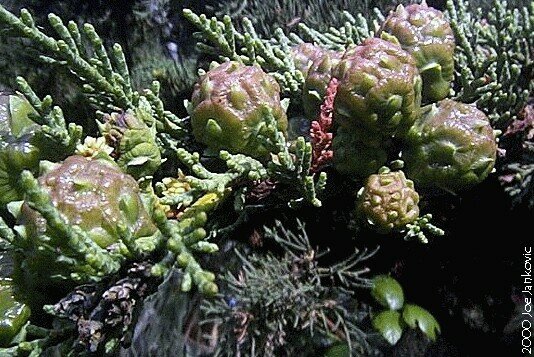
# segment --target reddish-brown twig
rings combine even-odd
[[[332,146],[332,140],[333,136],[330,130],[332,126],[333,109],[334,101],[337,92],[338,82],[337,78],[332,78],[329,83],[323,102],[320,108],[320,114],[318,120],[312,121],[310,131],[311,141],[313,152],[311,170],[313,172],[317,172],[332,159],[333,155]]]

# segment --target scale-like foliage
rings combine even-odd
[[[532,34],[534,27],[534,1],[522,7],[510,7],[506,1],[494,0],[490,11],[484,12],[481,8],[475,9],[466,0],[447,0],[447,12],[456,38],[457,46],[455,54],[456,79],[455,84],[456,99],[465,103],[475,103],[477,107],[487,113],[494,127],[500,129],[505,128],[517,115],[524,106],[534,87],[534,67],[532,63],[534,52],[534,38]]]
[[[175,136],[183,135],[182,125],[179,119],[172,113],[164,110],[163,103],[158,96],[160,88],[159,82],[153,82],[150,88],[146,89],[141,93],[133,89],[125,57],[122,48],[119,44],[115,44],[109,53],[106,49],[102,39],[96,32],[93,26],[89,24],[84,24],[82,29],[72,20],[66,26],[58,16],[51,13],[48,17],[50,25],[56,32],[56,37],[49,37],[37,27],[31,14],[26,10],[21,10],[20,18],[15,16],[4,8],[0,6],[0,22],[15,32],[21,37],[27,38],[42,50],[41,59],[50,64],[58,64],[66,67],[80,80],[84,92],[88,95],[91,102],[99,112],[117,111],[136,108],[142,96],[150,103],[153,114],[158,123],[157,127],[160,132],[170,133]]]
[[[284,30],[291,30],[299,24],[304,23],[308,26],[318,31],[325,31],[332,27],[340,27],[344,25],[344,19],[338,15],[344,11],[353,14],[361,14],[368,19],[374,17],[373,8],[379,8],[387,12],[400,2],[396,0],[352,0],[330,1],[304,0],[278,0],[269,2],[254,0],[236,0],[227,2],[223,2],[215,8],[217,16],[228,14],[234,19],[240,20],[246,17],[250,19],[260,34],[268,37],[278,26]]]

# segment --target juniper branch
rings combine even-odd
[[[365,38],[373,37],[379,26],[377,19],[366,18],[360,12],[354,16],[347,11],[343,11],[341,16],[345,19],[344,25],[338,28],[334,27],[329,27],[327,31],[321,31],[310,27],[304,23],[299,23],[299,29],[301,34],[305,39],[322,47],[338,51],[344,51],[348,46],[360,44]],[[384,17],[379,10],[375,7],[375,18]]]
[[[53,99],[48,95],[41,100],[26,81],[23,77],[17,77],[17,82],[19,89],[28,100],[37,113],[37,115],[31,115],[30,119],[41,126],[40,131],[35,135],[46,137],[40,140],[53,140],[62,150],[64,155],[68,155],[74,151],[75,147],[79,144],[83,130],[81,126],[71,123],[67,125],[61,108],[57,106],[53,106]],[[47,145],[42,145],[42,147],[50,146],[48,142]]]
[[[102,112],[117,111],[136,108],[142,95],[146,97],[149,101],[159,123],[158,129],[179,139],[185,134],[182,121],[172,113],[163,109],[163,104],[158,95],[157,85],[143,90],[141,94],[133,89],[125,57],[121,46],[116,43],[109,52],[105,48],[102,40],[91,24],[85,24],[81,30],[72,21],[65,25],[59,16],[52,14],[48,16],[49,22],[56,33],[56,37],[49,36],[44,33],[36,26],[32,16],[27,10],[22,9],[19,18],[8,11],[0,5],[0,22],[10,28],[20,36],[30,39],[33,44],[38,46],[46,55],[47,62],[56,63],[66,67],[78,77],[82,84],[82,88],[98,111]]]
[[[198,48],[204,52],[217,55],[219,60],[223,61],[234,60],[249,65],[258,64],[267,72],[276,78],[284,92],[288,94],[298,96],[304,82],[303,73],[296,69],[290,51],[292,40],[280,30],[275,31],[274,41],[262,39],[256,32],[250,19],[244,18],[242,22],[243,34],[237,31],[229,16],[224,16],[221,22],[215,17],[208,19],[204,14],[198,15],[186,8],[183,12],[185,17],[199,29],[200,33],[195,36],[199,39]]]
[[[327,177],[325,172],[320,172],[317,178],[311,171],[313,149],[311,143],[305,141],[303,137],[296,138],[294,152],[290,152],[290,147],[283,133],[277,129],[276,121],[270,110],[266,108],[264,113],[266,125],[266,129],[260,138],[270,150],[272,154],[272,158],[267,165],[268,175],[273,179],[297,188],[302,197],[294,199],[289,203],[293,206],[304,200],[317,207],[321,206],[321,202],[316,195],[321,193],[325,186]]]
[[[447,13],[457,41],[457,48],[455,52],[456,72],[455,90],[457,100],[468,103],[475,103],[477,107],[487,113],[494,127],[502,129],[514,119],[525,104],[534,87],[534,68],[531,64],[534,51],[534,42],[530,31],[534,26],[534,17],[530,14],[534,9],[534,1],[521,9],[509,8],[506,1],[493,0],[492,9],[485,14],[480,8],[472,9],[466,0],[447,0]]]
[[[534,143],[530,140],[524,140],[522,143],[521,152],[516,162],[511,162],[503,166],[500,180],[505,186],[505,191],[511,196],[513,205],[517,205],[523,202],[526,202],[530,208],[534,207]]]
[[[198,153],[190,153],[186,150],[182,148],[175,148],[178,159],[191,170],[194,175],[185,176],[179,179],[190,187],[185,192],[173,193],[163,184],[162,186],[165,197],[162,198],[162,203],[172,205],[183,205],[187,206],[194,200],[198,199],[202,196],[211,197],[213,201],[210,203],[213,207],[226,197],[228,190],[242,182],[253,181],[267,178],[267,173],[263,165],[258,161],[245,155],[239,154],[234,155],[224,151],[220,151],[220,158],[225,161],[229,171],[222,173],[213,173],[206,169],[200,162],[200,157]]]
[[[212,273],[205,271],[196,260],[191,251],[192,241],[198,242],[205,238],[206,234],[202,227],[206,221],[205,212],[199,212],[194,219],[186,221],[187,224],[174,221],[168,220],[160,204],[156,204],[153,210],[153,217],[154,221],[162,233],[168,238],[167,243],[167,247],[174,255],[176,265],[184,270],[184,276],[181,287],[183,291],[190,291],[193,281],[201,292],[207,295],[213,295],[217,293],[218,289],[216,284],[214,283],[215,277]],[[212,252],[216,251],[216,246],[210,246],[210,249],[205,249],[205,252]],[[166,267],[160,264],[157,268],[167,271]]]
[[[235,21],[247,17],[253,19],[257,31],[263,36],[270,36],[278,26],[288,32],[304,22],[312,28],[320,32],[326,32],[331,26],[338,27],[343,26],[345,20],[341,15],[344,10],[352,14],[361,14],[366,18],[372,18],[374,14],[373,5],[384,10],[394,7],[400,1],[382,0],[344,0],[330,1],[314,0],[310,1],[288,0],[278,0],[267,2],[260,0],[233,1],[223,2],[216,7],[215,15],[229,14]]]
[[[429,233],[434,236],[442,236],[446,233],[442,229],[436,226],[430,222],[432,218],[432,214],[425,214],[424,216],[418,217],[416,221],[412,223],[406,225],[405,240],[417,239],[422,243],[428,243],[428,239],[425,233],[425,231]]]

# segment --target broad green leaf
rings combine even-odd
[[[6,347],[10,342],[19,332],[29,318],[30,314],[30,310],[24,303],[17,302],[14,298],[10,279],[0,279],[0,346]]]
[[[16,138],[17,138],[32,131],[37,125],[28,117],[32,114],[36,114],[36,112],[27,100],[21,96],[2,93],[0,91],[0,132],[11,135]]]
[[[440,333],[440,326],[436,320],[428,311],[417,305],[407,304],[404,308],[402,314],[403,318],[407,325],[413,328],[419,327],[420,330],[433,341],[437,340],[436,339],[436,335]]]
[[[385,307],[393,310],[397,310],[401,309],[404,304],[404,297],[403,290],[400,284],[394,279],[388,276],[384,275],[380,275],[373,278],[373,287],[371,291],[371,294],[376,301]]]
[[[26,99],[18,95],[10,95],[9,98],[11,125],[12,134],[17,137],[21,136],[31,130],[31,128],[36,126],[34,122],[30,118],[30,114],[38,114],[35,110]]]
[[[400,313],[396,311],[392,310],[385,310],[376,315],[372,320],[373,327],[380,332],[383,337],[392,345],[395,345],[401,337],[403,332],[404,326]]]

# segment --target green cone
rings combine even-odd
[[[357,212],[366,220],[368,224],[381,233],[387,233],[397,230],[402,230],[407,224],[412,223],[419,217],[419,194],[415,191],[413,182],[405,177],[403,171],[395,171],[370,175],[365,185],[359,193],[358,197]]]
[[[153,235],[157,229],[144,207],[139,194],[139,187],[136,181],[130,176],[124,173],[111,161],[96,159],[92,160],[79,156],[71,156],[49,172],[39,177],[38,182],[49,194],[54,205],[61,213],[68,224],[80,226],[99,246],[104,248],[118,241],[120,236],[117,226],[122,223],[130,231],[134,238],[144,237]],[[22,213],[29,235],[47,233],[46,222],[38,213],[27,206],[23,206]]]
[[[257,66],[248,66],[235,62],[226,62],[211,70],[204,75],[195,86],[192,97],[192,105],[191,122],[196,140],[206,145],[212,150],[225,150],[235,153],[243,153],[257,158],[266,156],[269,152],[262,144],[258,137],[264,127],[264,106],[267,105],[271,110],[278,123],[278,128],[285,133],[287,129],[287,117],[280,101],[280,89],[278,83],[269,75],[264,72]]]
[[[469,188],[483,181],[492,170],[495,163],[497,147],[493,130],[485,114],[472,105],[465,104],[446,99],[438,103],[424,108],[422,116],[416,123],[408,135],[406,147],[403,151],[402,156],[405,162],[408,175],[420,185],[428,187],[437,187],[452,191],[458,191]]]
[[[143,204],[137,183],[131,176],[124,174],[114,162],[101,159],[90,159],[80,156],[70,156],[63,162],[52,167],[50,171],[38,178],[39,186],[48,193],[51,203],[59,212],[64,222],[71,230],[77,227],[101,248],[99,254],[115,261],[125,260],[127,256],[120,259],[119,255],[125,253],[124,240],[144,242],[155,241],[160,234]],[[102,257],[82,250],[83,240],[76,243],[68,240],[84,238],[78,236],[70,237],[62,236],[63,232],[54,228],[64,223],[58,221],[51,227],[41,214],[24,204],[20,213],[18,230],[23,238],[17,244],[15,255],[14,284],[23,301],[29,304],[34,311],[41,313],[41,304],[50,303],[76,285],[100,280],[102,276],[100,271],[95,271],[95,261]]]
[[[424,102],[433,102],[441,100],[448,96],[454,75],[454,60],[455,38],[449,23],[442,12],[424,4],[414,4],[404,7],[400,4],[397,9],[390,14],[383,24],[379,33],[392,35],[398,40],[403,49],[412,55],[415,59],[423,81],[422,97]]]
[[[413,57],[397,45],[379,38],[368,38],[361,45],[348,49],[334,72],[334,76],[340,80],[334,105],[335,115],[334,119],[342,126],[362,128],[375,135],[384,137],[395,136],[403,136],[413,124],[419,112],[421,93],[421,80]]]
[[[303,88],[303,106],[305,114],[309,120],[317,120],[320,111],[320,107],[323,102],[326,91],[334,70],[338,64],[342,56],[342,52],[324,51],[321,56],[316,57],[310,65]]]
[[[300,70],[305,78],[306,77],[309,69],[312,64],[316,59],[324,56],[327,51],[324,49],[311,43],[302,43],[292,47],[291,52],[295,65],[296,69]]]
[[[155,138],[155,126],[149,127],[141,118],[147,114],[143,113],[142,109],[137,109],[136,112],[129,110],[124,113],[115,113],[104,115],[103,122],[99,124],[99,129],[101,133],[106,139],[107,143],[115,148],[115,155],[117,155],[117,162],[123,171],[137,179],[148,176],[152,176],[161,164],[161,153]],[[149,120],[153,120],[148,113]]]

